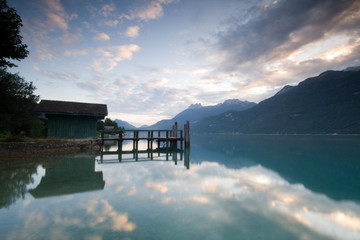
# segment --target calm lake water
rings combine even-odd
[[[0,239],[84,239],[88,240],[113,239],[332,239],[360,239],[360,137],[326,136],[226,136],[211,135],[192,137],[189,159],[179,153],[154,153],[151,160],[147,154],[139,154],[137,162],[133,161],[133,154],[122,155],[120,164],[117,155],[101,155],[94,153],[58,154],[12,159],[18,167],[9,167],[4,162],[0,168]],[[132,147],[128,144],[123,149]]]

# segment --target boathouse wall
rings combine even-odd
[[[106,105],[104,104],[84,103],[46,100],[42,100],[37,106],[36,111],[41,114],[48,124],[48,138],[70,138],[75,139],[96,137],[96,124],[99,119],[104,119],[108,114]]]
[[[83,138],[96,137],[96,124],[98,120],[96,117],[85,116],[63,115],[57,115],[47,114],[48,122],[48,137],[53,138],[53,137],[62,138]]]

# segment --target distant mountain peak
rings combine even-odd
[[[228,105],[240,104],[243,102],[238,99],[227,99],[229,100],[225,100],[223,103],[223,104]]]
[[[201,103],[195,103],[197,104],[192,104],[187,108],[190,109],[197,109],[202,108],[202,107]]]

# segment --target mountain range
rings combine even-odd
[[[182,127],[188,120],[192,126],[192,124],[211,116],[215,116],[229,111],[240,111],[248,109],[256,105],[256,103],[245,101],[241,101],[237,99],[230,99],[216,105],[210,106],[203,106],[199,103],[195,104],[191,104],[188,108],[181,112],[171,119],[162,120],[150,126],[144,128],[147,129],[171,129],[171,126],[177,121],[180,129],[182,129]]]
[[[318,76],[309,78],[301,82],[296,86],[286,86],[273,96],[244,111],[231,111],[202,120],[193,125],[192,131],[201,132],[235,133],[259,134],[263,133],[268,134],[347,134],[360,133],[360,67],[353,67],[342,71],[326,71]]]

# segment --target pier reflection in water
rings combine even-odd
[[[135,148],[131,141],[129,141],[124,144],[120,150],[115,142],[111,142],[104,146],[97,161],[98,164],[121,163],[137,162],[150,161],[172,161],[176,166],[180,160],[181,163],[183,161],[184,166],[188,169],[190,168],[190,147],[185,147],[184,149],[176,147],[176,145],[171,147],[167,146],[155,148],[149,148],[149,144],[144,141],[139,141]]]

